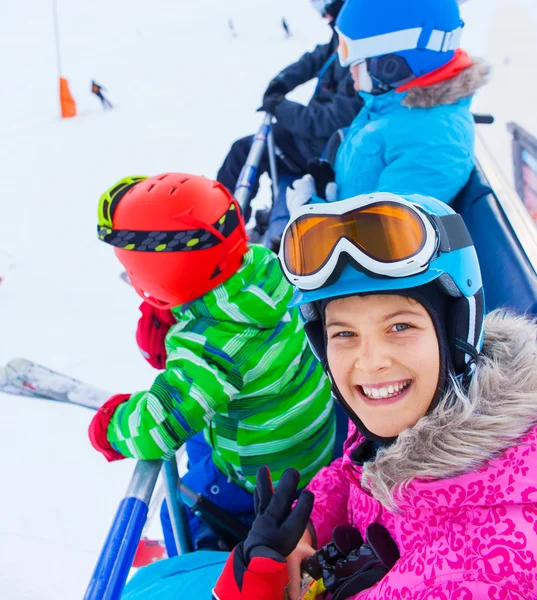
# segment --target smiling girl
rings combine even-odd
[[[287,559],[291,598],[298,599],[302,561],[331,541],[336,526],[354,526],[369,546],[358,568],[330,589],[338,600],[448,600],[537,599],[537,327],[532,321],[506,312],[494,311],[485,318],[481,277],[475,249],[461,217],[441,202],[425,196],[374,193],[331,204],[307,205],[294,215],[283,237],[280,258],[286,276],[298,289],[294,302],[301,309],[310,343],[331,378],[333,393],[351,420],[344,456],[321,470],[307,487],[314,497],[308,528],[302,530],[308,497],[291,510],[291,502],[285,503],[285,490],[276,489],[272,504],[255,521],[259,523],[278,507],[278,523],[244,542],[250,553],[244,563],[252,579],[254,570],[264,573],[263,594],[246,596],[229,595],[216,585],[217,598],[283,598],[283,577],[267,576],[268,566],[248,561]],[[392,538],[400,553],[389,563],[385,559]],[[381,540],[372,537],[381,525],[386,533]],[[257,480],[261,493],[264,475]]]

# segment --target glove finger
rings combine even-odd
[[[256,486],[254,494],[254,501],[255,511],[258,516],[264,513],[269,505],[274,494],[274,490],[269,469],[267,466],[263,466],[257,471]]]
[[[295,506],[285,521],[281,529],[282,533],[288,536],[290,542],[293,541],[296,545],[304,533],[310,518],[314,503],[314,494],[308,490],[303,490]]]
[[[306,174],[299,180],[294,182],[294,189],[299,193],[311,196],[311,195],[315,194],[316,188],[315,181],[314,177],[310,174]]]
[[[329,202],[333,202],[337,201],[338,197],[338,192],[337,185],[335,182],[331,182],[327,184],[325,192],[326,200]]]
[[[300,476],[299,472],[295,469],[290,468],[286,470],[281,477],[277,487],[266,511],[267,515],[273,518],[278,527],[283,523],[288,516],[297,493],[297,488]]]

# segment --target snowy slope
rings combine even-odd
[[[2,210],[0,222],[0,253],[8,252],[14,265],[0,287],[0,364],[20,354],[114,392],[133,391],[150,385],[153,374],[134,345],[138,298],[119,278],[120,267],[110,248],[95,240],[96,202],[101,192],[125,174],[154,174],[174,169],[214,176],[232,140],[254,131],[261,118],[255,111],[267,81],[283,67],[318,42],[328,40],[330,32],[305,0],[199,0],[195,2],[180,0],[58,0],[64,72],[78,105],[80,117],[66,121],[58,119],[57,72],[51,4],[42,0],[4,0],[0,5],[0,78],[4,87],[0,100]],[[0,450],[3,462],[0,502],[0,597],[12,599],[68,599],[81,598],[114,512],[134,466],[130,461],[108,465],[90,446],[85,432],[92,414],[88,410],[0,395]],[[514,118],[536,132],[535,86],[525,70],[533,37],[534,0],[509,0],[519,12],[505,11],[506,1],[471,0],[463,7],[468,25],[467,46],[496,62],[500,80],[478,97],[479,110],[498,112],[500,123],[486,131],[505,170],[510,173],[509,152],[502,122]],[[92,77],[107,87],[118,109],[105,114],[88,90]],[[296,36],[286,42],[279,23],[284,14]],[[233,40],[226,26],[231,17],[240,36]],[[293,96],[306,99],[312,87],[305,87]]]

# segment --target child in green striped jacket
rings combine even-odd
[[[92,443],[110,461],[132,456],[137,459],[169,458],[189,439],[190,468],[183,481],[198,492],[205,493],[222,508],[241,515],[253,514],[253,493],[258,467],[269,466],[275,485],[286,468],[295,467],[301,474],[300,487],[304,487],[321,467],[330,463],[335,440],[335,419],[329,383],[309,347],[297,309],[287,309],[293,291],[281,272],[277,256],[263,246],[248,246],[244,224],[237,203],[221,184],[204,178],[182,174],[167,174],[150,178],[132,177],[122,180],[102,196],[99,207],[99,238],[115,247],[115,253],[125,267],[131,283],[144,300],[137,339],[140,346],[151,351],[148,360],[159,367],[158,352],[151,348],[169,327],[165,340],[165,366],[148,391],[113,396],[97,413],[88,429]],[[191,529],[201,545],[201,524],[192,516]],[[172,531],[164,529],[169,554],[175,554]],[[200,446],[198,432],[202,432],[206,442]]]

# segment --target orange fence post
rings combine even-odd
[[[62,118],[68,118],[76,116],[77,113],[76,108],[76,103],[70,92],[67,80],[64,78],[60,77],[60,96],[61,114]]]

